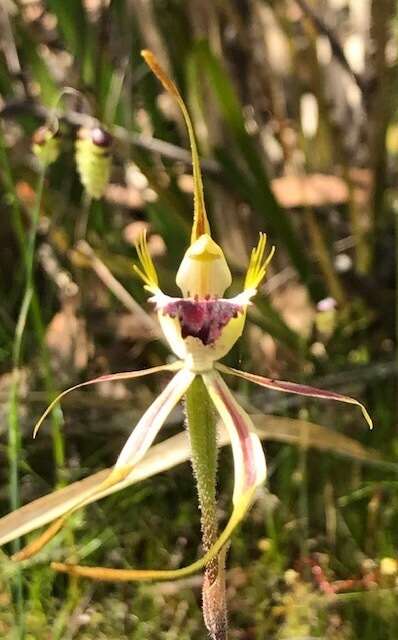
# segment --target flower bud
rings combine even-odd
[[[93,198],[98,199],[102,197],[108,184],[110,176],[112,160],[111,154],[112,144],[112,138],[111,134],[101,127],[95,127],[91,129],[81,128],[78,132],[78,137],[76,143],[76,165],[81,181],[87,192]]]
[[[54,132],[49,126],[42,126],[36,129],[32,137],[32,151],[43,165],[48,165],[56,161],[60,152],[60,136],[58,131]]]

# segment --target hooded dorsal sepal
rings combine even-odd
[[[186,252],[177,273],[176,282],[182,292],[184,297],[215,298],[222,296],[231,283],[232,277],[222,250],[218,244],[211,238],[209,234],[202,234],[197,240],[192,243]]]

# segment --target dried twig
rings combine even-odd
[[[134,299],[131,295],[123,286],[112,274],[108,268],[100,259],[86,241],[80,241],[77,246],[77,250],[86,258],[88,258],[93,269],[100,279],[114,295],[128,310],[134,314],[151,337],[158,339],[163,339],[158,325],[142,308]]]
[[[366,84],[360,75],[355,72],[349,63],[342,47],[338,39],[334,33],[321,17],[307,2],[307,0],[295,0],[297,4],[306,16],[308,16],[318,31],[328,39],[332,52],[335,58],[340,64],[349,74],[353,79],[362,93],[365,93],[367,88]]]
[[[0,32],[2,37],[1,40],[0,47],[3,51],[5,59],[10,75],[14,78],[20,81],[19,93],[28,95],[28,86],[20,62],[8,11],[6,5],[0,3]]]
[[[112,133],[117,140],[161,155],[170,159],[182,162],[188,166],[192,165],[190,152],[174,144],[149,136],[132,132],[119,125],[112,125]],[[43,121],[47,121],[50,115],[50,111],[45,107],[31,100],[14,100],[6,103],[0,111],[0,118],[6,119],[27,113],[35,116]],[[89,128],[100,124],[98,120],[90,115],[68,109],[64,111],[58,110],[55,114],[58,119],[67,123],[73,127],[79,127],[83,126]],[[209,159],[203,159],[201,162],[202,168],[207,174],[218,175],[222,172],[219,165],[216,161]],[[52,118],[55,115],[51,113]]]

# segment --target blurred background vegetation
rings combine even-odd
[[[100,373],[161,364],[168,356],[142,288],[132,270],[135,238],[145,227],[164,290],[176,294],[174,275],[188,241],[192,209],[192,177],[185,129],[178,111],[138,55],[142,47],[152,48],[178,84],[192,114],[203,160],[206,198],[215,235],[227,254],[238,288],[259,230],[265,230],[278,249],[243,337],[228,360],[246,370],[314,384],[354,395],[367,404],[376,425],[369,433],[355,409],[271,394],[242,384],[235,389],[252,412],[285,415],[286,423],[268,423],[269,482],[231,546],[228,575],[231,639],[395,640],[398,636],[397,545],[398,507],[396,405],[395,294],[398,130],[398,21],[394,0],[3,0],[0,7],[0,313],[1,513],[112,463],[134,422],[164,381],[106,385],[71,396],[33,443],[31,426],[55,391]],[[148,567],[177,566],[196,556],[200,543],[199,520],[191,469],[184,465],[89,507],[15,581],[8,581],[5,567],[0,576],[0,637],[193,640],[205,637],[200,611],[200,576],[176,584],[132,585],[93,584],[53,574],[47,561],[69,556],[93,564]],[[111,177],[102,199],[90,200],[79,181],[73,152],[77,128],[100,123],[114,135]],[[31,134],[52,116],[52,108],[63,87],[73,88],[58,103],[61,155],[44,173],[31,149]],[[229,513],[232,465],[228,451],[221,452],[219,468],[220,519]],[[164,433],[169,435],[181,428],[182,413],[175,412]],[[325,428],[308,431],[308,420]]]

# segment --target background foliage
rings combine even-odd
[[[277,251],[270,274],[251,312],[246,334],[229,361],[251,371],[323,385],[362,398],[374,418],[375,431],[365,432],[358,411],[283,398],[242,386],[236,389],[255,414],[264,411],[301,419],[291,424],[294,437],[275,426],[267,444],[270,478],[249,518],[232,543],[227,593],[231,608],[231,638],[382,640],[397,638],[397,478],[395,311],[395,220],[398,204],[396,161],[398,148],[396,3],[392,0],[190,0],[67,0],[6,0],[0,6],[0,204],[0,280],[1,508],[3,513],[48,491],[112,463],[129,429],[163,381],[99,387],[98,392],[76,393],[54,417],[36,442],[31,441],[31,425],[55,390],[99,373],[160,364],[168,355],[132,269],[134,240],[145,225],[164,289],[175,293],[174,274],[188,240],[192,208],[192,182],[186,136],[181,117],[138,56],[142,47],[151,47],[177,82],[191,109],[202,155],[208,207],[216,237],[225,249],[238,285],[259,230],[266,230]],[[0,581],[0,629],[1,637],[202,639],[199,578],[176,584],[125,586],[69,581],[47,569],[47,561],[68,555],[87,562],[127,566],[175,566],[198,553],[199,537],[196,498],[190,468],[186,465],[88,508],[16,581],[7,579],[6,560]],[[111,180],[101,201],[90,201],[82,188],[75,168],[73,144],[78,125],[90,126],[95,118],[115,134]],[[80,93],[66,94],[58,104],[62,154],[44,175],[31,149],[31,133],[51,116],[53,102],[66,85]],[[220,458],[220,519],[229,511],[231,460],[226,450]],[[330,429],[306,440],[302,421],[309,419]],[[369,448],[359,461],[354,444],[333,437],[342,432]],[[167,429],[170,434],[180,426],[182,416],[175,414]],[[23,301],[31,296],[31,307],[23,328]],[[37,218],[37,239],[31,235]]]

